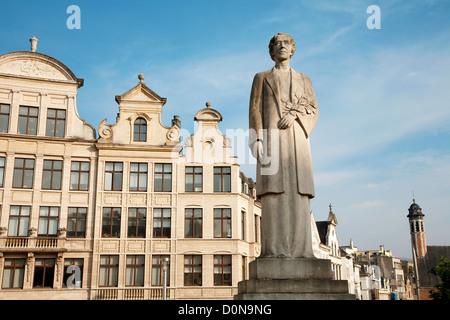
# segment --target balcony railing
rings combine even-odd
[[[63,247],[65,239],[63,238],[37,237],[39,238],[17,237],[8,237],[4,238],[0,238],[0,249],[54,249]]]
[[[7,238],[5,241],[4,245],[1,247],[10,248],[28,248],[28,238]]]
[[[123,289],[115,288],[106,288],[102,289],[92,289],[92,299],[97,300],[163,300],[163,288],[127,288]],[[167,299],[170,299],[170,288],[167,288]]]

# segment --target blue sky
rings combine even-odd
[[[15,51],[29,50],[29,39],[35,35],[39,40],[38,51],[54,57],[68,66],[86,84],[79,91],[77,106],[80,116],[95,127],[105,118],[112,124],[118,111],[115,96],[126,92],[138,83],[137,74],[144,73],[149,87],[167,100],[163,113],[163,122],[168,126],[174,114],[180,115],[183,128],[192,132],[194,128],[193,116],[209,101],[224,117],[220,129],[248,129],[248,102],[253,75],[274,66],[268,54],[268,42],[275,33],[282,31],[291,34],[296,41],[297,50],[291,62],[292,68],[311,77],[320,109],[320,117],[311,136],[312,155],[317,197],[310,202],[317,220],[326,220],[331,202],[339,223],[337,231],[341,245],[347,245],[351,238],[360,250],[376,249],[382,244],[399,257],[411,257],[407,210],[412,201],[412,191],[424,213],[428,245],[450,245],[450,90],[450,2],[443,0],[426,0],[270,1],[266,0],[190,1],[16,1],[2,0],[0,15],[0,54]],[[365,11],[369,5],[379,5],[381,12],[381,29],[369,30],[365,24],[370,15]],[[79,5],[81,12],[81,30],[67,29],[67,6]],[[243,170],[249,176],[255,176],[247,151],[236,150]]]

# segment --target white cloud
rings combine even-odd
[[[448,105],[450,94],[447,87],[450,82],[450,54],[449,50],[436,52],[436,45],[428,47],[412,46],[407,48],[385,49],[365,59],[359,56],[341,62],[340,70],[349,70],[339,78],[326,79],[326,75],[317,78],[315,84],[321,115],[311,138],[315,142],[312,146],[314,156],[322,161],[334,161],[341,158],[349,158],[389,146],[392,143],[413,133],[447,127],[450,122],[450,109]]]

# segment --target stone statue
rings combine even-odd
[[[314,197],[314,187],[309,137],[319,115],[318,107],[311,81],[307,75],[296,72],[290,66],[290,60],[295,51],[295,42],[291,36],[285,33],[278,33],[270,40],[269,49],[271,57],[275,62],[275,67],[270,70],[256,74],[253,82],[250,100],[249,117],[250,136],[249,147],[257,160],[257,192],[261,199],[262,211],[262,239],[261,258],[314,258],[311,231],[310,199]]]

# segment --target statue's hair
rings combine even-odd
[[[294,54],[296,49],[296,45],[294,39],[289,34],[282,32],[275,34],[270,41],[269,46],[269,52],[272,59],[273,60],[274,60],[273,49],[277,37],[283,35],[289,38],[289,41],[292,46],[292,51],[290,57],[291,58]]]

